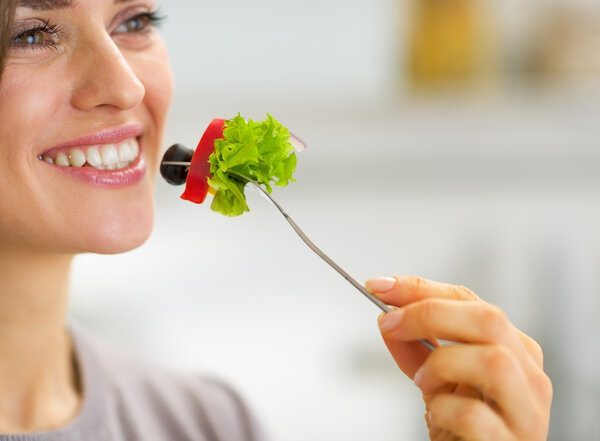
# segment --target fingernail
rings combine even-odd
[[[368,291],[372,293],[384,293],[389,291],[393,288],[396,283],[396,279],[389,277],[383,277],[379,278],[374,278],[367,281],[365,285]]]
[[[397,328],[401,322],[404,314],[403,310],[398,309],[390,312],[382,316],[380,323],[380,328],[382,332],[389,332]]]
[[[421,388],[423,384],[423,376],[424,366],[421,366],[414,375],[413,380],[417,387]]]

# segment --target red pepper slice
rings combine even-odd
[[[202,136],[193,156],[188,173],[186,181],[186,187],[184,192],[181,196],[182,199],[190,201],[199,204],[203,203],[209,190],[209,186],[207,180],[210,176],[210,165],[208,161],[210,156],[214,151],[214,144],[217,139],[222,139],[226,120],[222,119],[213,119]]]

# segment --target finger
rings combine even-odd
[[[412,379],[415,373],[423,364],[430,353],[431,352],[420,343],[414,341],[410,342],[400,341],[388,338],[382,334],[384,342],[399,368],[408,376]]]
[[[462,300],[467,301],[484,302],[478,296],[466,287],[436,282],[414,276],[402,276],[398,277],[387,277],[371,279],[367,281],[365,285],[369,291],[379,297],[388,304],[401,307],[414,302],[431,298],[443,298],[453,300]],[[515,328],[520,336],[522,342],[534,363],[540,368],[543,368],[543,353],[540,346],[530,337]]]
[[[449,384],[469,385],[478,390],[487,398],[491,398],[494,405],[506,419],[508,426],[520,432],[526,431],[529,426],[537,417],[537,406],[528,380],[518,360],[511,351],[501,345],[447,345],[437,349],[432,353],[423,366],[416,374],[414,378],[415,383],[420,387],[424,395],[432,394]]]
[[[401,341],[414,341],[424,339],[443,339],[457,342],[481,344],[503,344],[515,352],[523,362],[531,363],[531,360],[514,328],[505,315],[500,309],[484,302],[463,302],[440,299],[429,299],[411,304],[382,316],[380,323],[381,330],[386,339]]]
[[[429,413],[432,427],[436,427],[447,430],[456,436],[468,441],[517,441],[516,437],[509,429],[501,417],[482,401],[465,397],[446,394],[435,397],[432,401]]]
[[[543,352],[541,346],[533,339],[521,331],[517,329],[517,331],[522,342],[530,356],[532,360],[539,369],[543,369]]]
[[[460,383],[455,386],[453,394],[455,395],[483,400],[485,399],[483,395],[478,388],[475,387],[471,384],[464,383]]]
[[[519,330],[517,329],[518,334],[523,344],[526,351],[530,357],[530,362],[529,366],[525,365],[524,367],[530,383],[532,384],[533,388],[541,402],[551,403],[553,395],[553,388],[550,378],[544,373],[543,368],[544,363],[543,352],[540,345],[533,339]]]
[[[475,294],[466,287],[431,281],[414,276],[403,276],[391,278],[378,278],[368,280],[365,284],[366,288],[372,293],[388,304],[401,307],[414,302],[431,298],[442,298],[450,300],[475,301],[482,301]]]

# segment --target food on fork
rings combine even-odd
[[[239,115],[229,120],[214,119],[203,134],[196,150],[193,154],[187,173],[172,165],[161,165],[161,172],[167,181],[176,185],[185,182],[187,186],[181,198],[196,203],[203,203],[208,193],[215,194],[210,209],[227,216],[238,216],[249,210],[244,193],[245,180],[237,178],[236,174],[240,175],[264,186],[268,192],[272,192],[272,184],[283,187],[294,181],[293,175],[297,161],[294,149],[301,150],[306,146],[270,115],[262,122],[247,120]],[[176,144],[166,152],[163,161],[182,162],[189,162],[191,152]]]

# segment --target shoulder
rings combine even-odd
[[[218,379],[197,375],[181,374],[157,365],[143,361],[86,333],[77,337],[80,345],[85,345],[97,365],[98,371],[94,375],[101,375],[110,391],[110,407],[118,426],[114,430],[127,430],[133,432],[123,439],[184,439],[204,441],[259,441],[259,437],[256,423],[243,399],[232,387]]]

